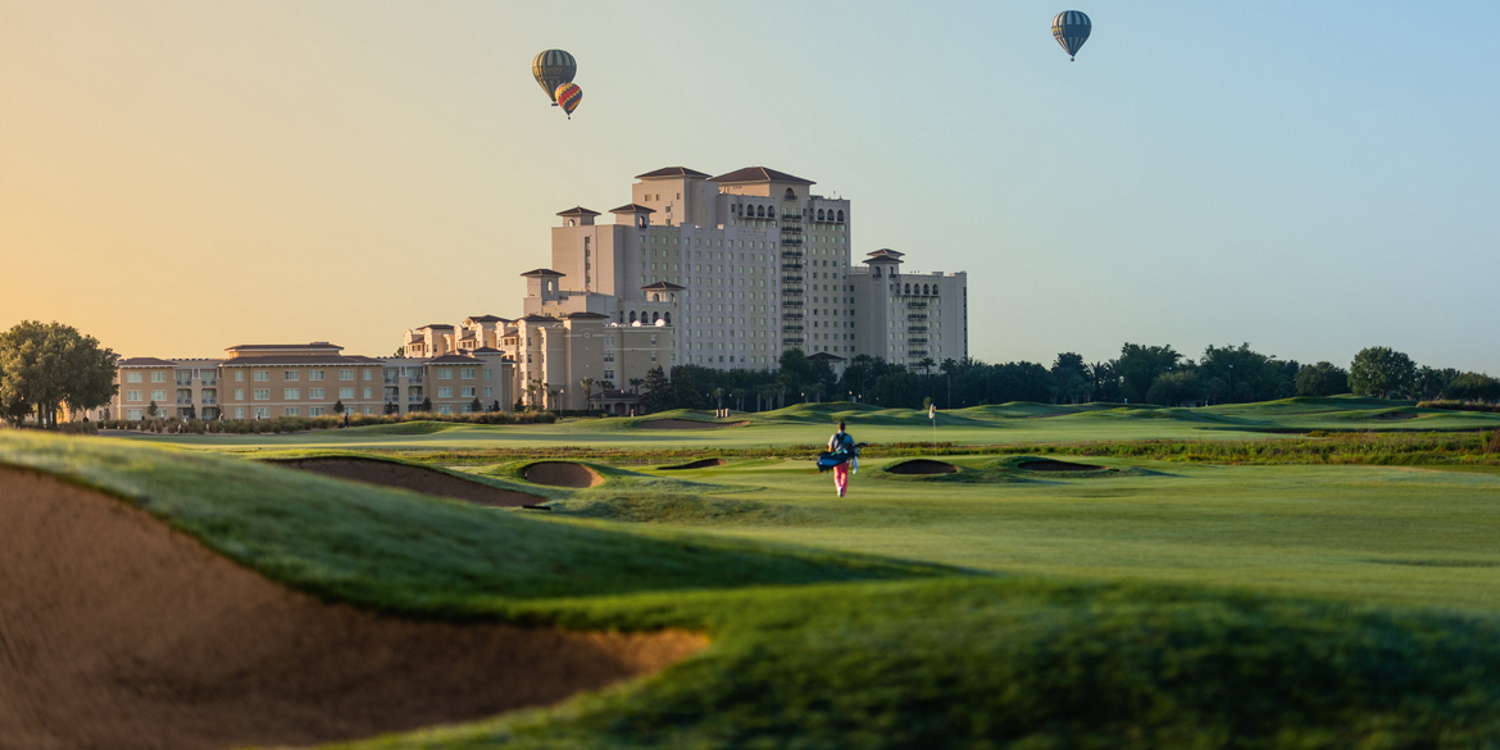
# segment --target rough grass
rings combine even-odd
[[[111,443],[100,439],[62,439],[0,433],[0,462],[47,471],[126,499],[198,538],[220,553],[298,589],[380,610],[456,614],[482,599],[525,600],[677,589],[713,588],[942,574],[942,567],[716,537],[582,524],[490,509],[234,459],[192,455]]]

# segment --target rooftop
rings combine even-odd
[[[815,182],[791,175],[787,173],[759,166],[744,168],[711,178],[711,181],[722,183],[751,183],[770,182],[793,183],[811,185]]]

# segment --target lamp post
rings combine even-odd
[[[1229,401],[1229,402],[1234,404],[1233,393],[1233,373],[1234,365],[1229,363],[1228,368]]]

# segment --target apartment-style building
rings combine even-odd
[[[145,357],[125,359],[118,363],[118,394],[100,417],[115,416],[134,420],[150,416],[153,403],[158,416],[174,418],[266,419],[285,416],[323,416],[344,413],[373,415],[423,410],[444,414],[489,410],[508,410],[513,402],[511,364],[498,349],[488,348],[427,358],[378,358],[342,355],[342,347],[325,342],[305,344],[241,345],[227,348],[228,358],[221,360],[170,360]]]

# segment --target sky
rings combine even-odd
[[[814,193],[850,199],[854,257],[885,247],[907,253],[905,271],[968,272],[971,355],[986,362],[1052,362],[1061,351],[1095,362],[1117,357],[1123,344],[1168,345],[1194,359],[1208,346],[1241,345],[1284,359],[1347,365],[1360,348],[1388,345],[1423,365],[1500,374],[1500,67],[1486,45],[1500,34],[1500,3],[1455,2],[1433,12],[1408,2],[1095,2],[1071,7],[1031,2],[497,2],[342,0],[153,0],[147,3],[0,0],[0,330],[27,319],[68,323],[125,356],[216,357],[235,344],[334,341],[349,354],[390,355],[408,328],[483,314],[519,316],[525,271],[548,264],[555,213],[578,204],[602,211],[628,202],[634,175],[671,165],[717,174],[762,165],[815,181]],[[529,72],[531,57],[549,47],[572,52],[585,98],[571,121],[549,103]],[[1051,16],[1070,7],[1090,14],[1094,33],[1072,63],[1050,35]]]

